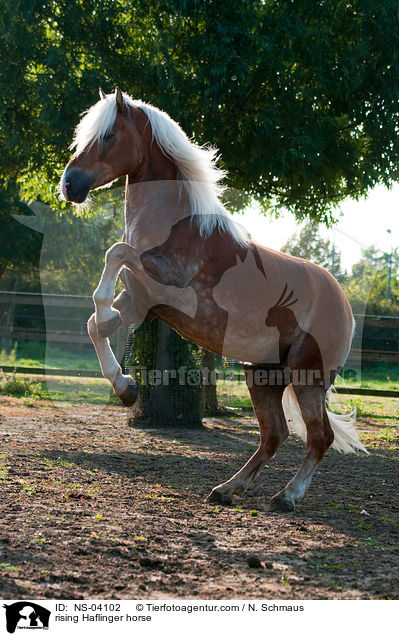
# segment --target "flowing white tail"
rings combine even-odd
[[[356,406],[349,414],[339,414],[333,413],[326,409],[331,427],[334,433],[334,441],[331,447],[343,453],[353,453],[360,450],[368,454],[367,450],[363,443],[361,442],[355,425],[356,421]],[[307,431],[295,393],[291,383],[284,391],[282,401],[283,408],[289,429],[295,432],[306,442],[307,438]],[[331,396],[332,388],[327,392],[327,397]]]

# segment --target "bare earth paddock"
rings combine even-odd
[[[0,429],[2,444],[0,455],[1,516],[0,595],[3,599],[46,598],[103,598],[294,599],[364,599],[399,598],[399,458],[398,399],[380,400],[380,416],[376,399],[362,397],[363,411],[359,418],[361,436],[371,455],[343,456],[330,450],[316,474],[305,499],[292,514],[269,513],[269,499],[286,483],[301,462],[305,445],[292,434],[246,495],[229,508],[210,505],[203,501],[211,488],[231,476],[252,453],[258,442],[258,428],[252,413],[242,411],[229,417],[206,419],[203,430],[140,430],[127,426],[127,413],[122,407],[29,400],[0,396]]]

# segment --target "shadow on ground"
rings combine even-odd
[[[1,496],[2,514],[0,518],[2,586],[2,598],[399,598],[399,552],[398,451],[396,443],[377,442],[370,455],[344,456],[330,451],[318,470],[305,499],[292,514],[269,513],[269,500],[292,476],[302,460],[305,446],[296,437],[290,437],[247,493],[228,507],[210,505],[203,500],[213,486],[231,477],[253,453],[258,442],[256,422],[250,417],[210,419],[202,430],[144,430],[128,428],[119,408],[111,408],[98,419],[89,409],[78,408],[63,416],[52,409],[2,419],[3,446],[0,471],[3,476]]]

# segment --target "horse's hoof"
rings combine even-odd
[[[97,329],[100,336],[104,337],[108,337],[114,333],[120,326],[122,321],[119,313],[109,320],[105,322],[97,324]]]
[[[271,499],[270,510],[273,512],[290,512],[294,511],[295,507],[293,503],[285,498],[283,494],[277,494]]]
[[[128,385],[125,390],[119,397],[122,402],[126,407],[130,407],[134,405],[137,399],[139,390],[138,384],[132,380],[130,380]]]
[[[216,490],[212,490],[210,494],[208,496],[205,501],[208,503],[218,503],[224,505],[231,505],[233,500],[233,495],[228,493],[220,493],[222,492]]]

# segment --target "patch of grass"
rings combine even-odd
[[[396,363],[370,362],[363,362],[362,367],[360,381],[360,385],[364,388],[387,390],[399,390],[399,367]],[[349,369],[344,368],[340,374],[341,377],[337,379],[337,386],[342,385],[350,387],[354,387],[359,386],[359,380],[355,380]]]
[[[391,428],[386,428],[381,430],[377,436],[377,439],[386,440],[384,441],[391,442],[397,437],[398,433],[395,429]]]
[[[2,349],[0,352],[0,366],[45,367],[56,369],[87,370],[99,370],[98,362],[95,355],[94,350],[83,351],[66,349],[48,344],[46,348],[45,342],[20,340],[15,344],[11,350]]]
[[[350,398],[344,395],[335,395],[330,408],[335,412],[348,413],[356,406],[358,416],[369,418],[375,420],[380,424],[393,426],[397,426],[399,422],[399,402],[397,398],[390,398],[366,396],[361,396],[354,398]]]
[[[0,377],[0,395],[11,395],[17,397],[23,397],[25,398],[29,396],[34,397],[39,397],[42,389],[41,382],[30,380],[25,377],[18,376],[15,374],[8,375],[3,373]]]
[[[4,562],[0,562],[0,568],[5,571],[21,571],[22,569],[21,567],[12,565],[9,563]]]
[[[108,381],[102,378],[88,378],[53,376],[23,376],[19,374],[3,374],[0,378],[0,394],[13,396],[22,399],[24,405],[30,407],[37,406],[36,400],[51,400],[61,404],[77,403],[92,404],[109,404],[122,406],[118,398],[113,394],[112,389]],[[373,418],[385,427],[381,434],[386,436],[385,441],[394,441],[394,433],[383,432],[390,427],[397,425],[399,418],[399,404],[397,399],[366,396],[354,396],[350,398],[341,394],[336,396],[331,405],[331,410],[338,412],[349,412],[356,405],[359,417]],[[226,407],[230,419],[242,418],[242,411],[253,411],[249,393],[245,383],[238,381],[222,381],[217,383],[217,393],[221,408]],[[248,427],[247,434],[258,436],[258,429]],[[140,464],[136,464],[135,469],[141,470]],[[240,419],[239,426],[245,428]],[[118,460],[118,454],[114,452],[114,457]],[[236,412],[229,409],[239,409]],[[234,423],[233,429],[237,428]]]
[[[358,522],[357,527],[362,531],[366,531],[372,529],[374,525],[374,523],[373,521],[369,521],[367,522],[362,520]]]
[[[19,482],[21,486],[21,494],[24,494],[29,496],[35,494],[36,492],[36,487],[35,485],[30,483],[26,480],[19,480]]]
[[[38,397],[36,394],[33,398],[33,396],[25,397],[21,398],[23,405],[29,408],[33,408],[37,406],[38,402]]]
[[[329,502],[327,505],[329,508],[339,510],[343,510],[344,508],[345,507],[341,504],[340,504],[333,502]]]
[[[50,400],[61,403],[110,404],[122,406],[120,400],[113,392],[110,383],[102,378],[86,378],[62,376],[45,376],[14,374],[3,374],[0,366],[0,395],[5,395],[22,398],[24,405],[30,407],[36,406],[36,400]]]
[[[8,477],[8,468],[4,463],[0,463],[0,481],[6,481]],[[2,460],[5,460],[7,456],[7,454],[2,454],[4,455],[0,455],[0,462],[2,462]]]
[[[40,544],[51,543],[51,540],[47,538],[44,537],[42,532],[38,531],[34,533],[34,537],[35,538],[31,539],[30,543],[36,543]]]
[[[397,398],[386,398],[367,396],[354,396],[350,398],[344,394],[335,394],[330,404],[330,409],[335,412],[341,412],[346,413],[352,411],[355,406],[358,416],[386,418],[388,424],[392,418],[397,421],[399,417],[399,407]],[[220,405],[227,408],[240,409],[246,411],[253,411],[252,404],[248,390],[245,384],[240,382],[229,382],[226,388],[227,382],[222,382],[217,384],[217,392]],[[381,384],[380,386],[367,388],[372,388],[387,389],[389,386]],[[350,384],[342,383],[346,386],[350,386]],[[399,383],[397,388],[399,391]],[[242,417],[239,413],[238,416]]]
[[[332,556],[328,556],[323,559],[319,562],[315,560],[309,560],[309,567],[313,570],[321,574],[320,570],[338,570],[343,568],[343,563],[339,562],[331,562],[331,560],[335,558]]]

